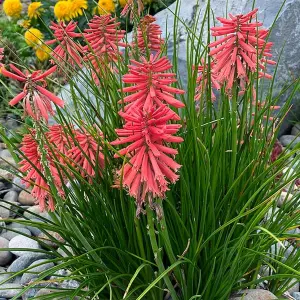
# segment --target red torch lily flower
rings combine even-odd
[[[130,113],[118,112],[125,121],[124,129],[117,129],[116,131],[120,138],[110,144],[117,145],[127,143],[131,144],[121,150],[114,156],[125,155],[130,159],[118,173],[121,178],[120,181],[128,190],[130,195],[136,199],[137,207],[137,216],[142,210],[142,208],[146,201],[151,205],[153,197],[165,198],[165,193],[168,189],[168,181],[173,183],[177,181],[179,177],[176,173],[181,166],[173,160],[171,156],[175,156],[178,152],[170,147],[167,143],[179,143],[184,140],[180,137],[172,136],[177,133],[181,126],[180,124],[166,124],[171,120],[178,120],[179,118],[175,113],[166,106],[163,105],[156,109],[153,106],[150,111],[145,112],[141,108]]]
[[[208,66],[204,59],[201,60],[201,65],[198,66],[198,70],[199,76],[197,77],[197,81],[198,87],[197,85],[195,99],[196,101],[201,100],[202,95],[206,93],[205,92],[207,88],[209,76],[210,76],[211,84],[211,88],[215,88],[215,89],[219,90],[221,87],[218,81],[217,80],[217,74],[216,74],[213,69],[214,65],[213,61],[210,65],[210,69],[209,71]],[[213,90],[211,90],[211,94],[212,100],[216,99],[215,93],[214,95]]]
[[[252,22],[256,15],[258,8],[245,15],[240,14],[235,16],[229,14],[230,19],[221,18],[217,18],[224,26],[211,28],[213,36],[225,36],[218,40],[208,45],[211,49],[209,55],[212,56],[215,61],[214,72],[219,74],[217,80],[221,83],[226,83],[226,87],[227,91],[230,91],[237,76],[242,82],[248,82],[247,72],[258,73],[260,77],[270,78],[271,76],[265,73],[266,63],[276,63],[259,57],[262,55],[268,55],[272,43],[267,43],[264,39],[266,36],[267,30],[260,31],[258,28],[263,24],[259,22]],[[268,49],[262,50],[266,45]]]
[[[3,53],[4,55],[4,48],[0,48],[0,62],[1,62],[4,56]]]
[[[116,18],[112,18],[111,15],[103,15],[101,16],[94,16],[88,24],[90,27],[84,30],[84,37],[89,44],[83,48],[86,52],[84,59],[92,64],[93,70],[93,77],[96,82],[98,82],[98,76],[103,77],[110,69],[109,64],[120,59],[122,54],[117,47],[121,46],[123,47],[127,45],[121,41],[125,35],[125,31],[118,29],[120,25],[120,22],[116,22]]]
[[[50,151],[52,150],[55,155],[54,155],[58,161],[62,164],[65,164],[67,155],[68,155],[68,151],[73,147],[74,147],[74,142],[71,136],[69,136],[69,130],[70,130],[67,126],[57,125],[51,125],[53,126],[49,126],[49,130],[46,134],[47,142],[48,140],[49,144],[54,146]]]
[[[75,140],[78,142],[68,151],[68,155],[73,164],[78,171],[83,177],[87,177],[90,182],[92,181],[92,177],[95,177],[96,174],[95,169],[99,168],[98,169],[100,176],[105,164],[105,159],[103,153],[101,152],[102,148],[99,146],[99,142],[89,133],[85,131],[83,132],[76,130],[75,133]]]
[[[130,14],[130,20],[132,21],[134,18],[135,13],[139,16],[141,15],[144,9],[144,6],[142,0],[127,0],[127,3],[121,12],[121,16],[128,16],[126,15]]]
[[[2,74],[7,77],[24,83],[24,87],[22,92],[20,93],[9,102],[10,105],[13,106],[17,104],[22,100],[25,113],[32,117],[33,119],[38,120],[42,118],[46,121],[48,121],[48,114],[54,114],[51,104],[51,102],[55,104],[60,107],[64,107],[64,102],[59,98],[45,88],[46,85],[45,78],[51,74],[56,71],[56,66],[51,67],[50,69],[43,73],[39,70],[32,73],[26,72],[24,73],[16,67],[10,63],[11,70],[15,73],[8,71],[4,68],[2,70]]]
[[[55,39],[45,42],[49,45],[59,42],[59,45],[53,50],[51,54],[52,58],[52,64],[58,63],[63,66],[67,63],[74,67],[76,63],[78,67],[81,66],[81,59],[82,61],[81,54],[83,53],[83,49],[81,45],[75,43],[73,39],[79,37],[83,36],[79,33],[75,33],[76,25],[77,27],[77,22],[72,21],[67,24],[67,26],[64,22],[60,22],[57,24],[53,22],[51,23],[52,25],[48,27],[54,31],[53,35],[54,35]]]
[[[161,36],[162,32],[159,25],[155,24],[156,18],[150,15],[146,15],[141,21],[137,31],[137,45],[139,49],[143,52],[145,52],[147,48],[151,51],[160,51],[164,42],[164,41]],[[133,48],[135,45],[135,43],[133,43]]]
[[[118,102],[127,104],[125,107],[125,111],[132,110],[137,110],[142,107],[144,111],[152,111],[152,107],[159,107],[164,105],[165,103],[174,107],[179,108],[184,107],[184,104],[175,98],[172,94],[185,94],[183,90],[168,86],[176,81],[176,73],[165,73],[172,68],[172,66],[167,57],[159,58],[159,53],[155,55],[151,55],[149,61],[145,57],[141,57],[141,63],[131,59],[132,64],[128,66],[130,73],[123,76],[123,82],[127,84],[133,84],[133,86],[122,88],[124,93],[133,93]]]
[[[52,211],[54,211],[54,201],[50,193],[50,188],[44,177],[45,175],[45,171],[41,161],[42,158],[40,153],[38,144],[34,137],[35,131],[31,131],[31,133],[25,135],[23,138],[20,149],[23,153],[25,157],[20,163],[20,171],[27,174],[23,179],[27,187],[33,186],[31,193],[38,203],[42,211],[48,208]],[[46,146],[47,156],[47,164],[50,173],[60,194],[63,194],[62,183],[58,172],[49,153]]]

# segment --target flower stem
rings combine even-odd
[[[235,177],[236,164],[237,156],[237,142],[238,144],[237,135],[237,86],[235,82],[233,89],[233,93],[231,110],[232,118],[232,153],[231,169],[229,183],[229,187],[232,185]]]
[[[147,217],[149,229],[149,233],[150,241],[155,260],[158,267],[159,271],[160,274],[164,272],[165,268],[162,261],[161,254],[161,249],[158,248],[157,240],[156,240],[154,224],[152,211],[148,205],[147,207]],[[166,285],[169,291],[172,298],[172,300],[178,300],[178,298],[175,290],[168,276],[165,276],[164,279]]]

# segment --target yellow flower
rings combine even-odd
[[[87,1],[88,0],[69,0],[71,4],[70,14],[71,18],[75,18],[83,14],[83,10],[88,8]]]
[[[43,44],[41,45],[36,48],[36,52],[35,53],[38,59],[43,62],[44,61],[48,60],[50,56],[51,50],[47,45]]]
[[[19,20],[17,24],[22,27],[26,29],[30,28],[30,20],[22,19],[23,20]]]
[[[119,3],[121,7],[125,7],[126,3],[127,5],[128,0],[119,0]]]
[[[33,18],[37,19],[40,15],[43,10],[42,8],[41,10],[42,3],[40,2],[32,2],[28,7],[28,16],[31,20]]]
[[[21,0],[5,0],[3,4],[3,9],[6,15],[10,17],[20,17],[20,15],[22,11],[22,3],[19,1]]]
[[[24,37],[25,35],[25,41],[28,45],[29,46],[33,47],[41,43],[43,38],[43,34],[37,29],[32,27],[26,31]]]
[[[115,5],[113,1],[114,0],[99,0],[98,5],[98,10],[100,15],[111,14],[109,13],[115,12]]]
[[[71,3],[70,1],[66,1],[62,0],[64,1],[59,1],[55,4],[54,9],[54,13],[58,21],[69,21],[70,19],[71,7]]]

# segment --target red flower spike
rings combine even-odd
[[[125,119],[125,124],[122,129],[117,129],[116,131],[120,138],[110,144],[117,145],[126,143],[130,143],[130,145],[120,150],[115,156],[126,155],[129,159],[122,169],[118,171],[118,175],[122,178],[120,181],[128,190],[130,195],[136,199],[137,207],[137,216],[141,211],[143,206],[147,200],[151,204],[153,198],[157,197],[164,198],[168,187],[169,182],[173,183],[177,181],[179,177],[176,173],[181,166],[172,159],[171,155],[177,155],[177,150],[169,147],[167,143],[179,143],[183,141],[181,137],[172,136],[180,130],[181,125],[177,124],[167,124],[168,121],[177,120],[178,116],[166,106],[161,106],[156,109],[152,107],[151,111],[145,112],[141,108],[129,113],[119,113]]]
[[[224,25],[221,27],[211,27],[213,37],[214,36],[226,36],[208,45],[211,49],[210,54],[215,61],[215,66],[213,67],[213,71],[218,74],[217,79],[220,83],[226,83],[226,90],[230,91],[236,78],[234,77],[238,77],[242,86],[248,81],[247,72],[258,72],[259,77],[273,78],[270,75],[265,73],[266,65],[268,63],[273,64],[276,62],[263,58],[272,56],[270,50],[272,43],[268,43],[264,40],[268,34],[268,30],[262,29],[257,29],[263,24],[259,22],[251,22],[255,17],[258,10],[256,9],[245,15],[238,15],[234,16],[229,14],[230,19],[216,18]]]
[[[124,111],[128,112],[133,110],[137,110],[141,108],[145,111],[152,111],[152,107],[156,108],[167,104],[177,108],[184,107],[184,104],[175,98],[172,94],[184,94],[184,91],[170,86],[169,85],[177,81],[175,73],[165,73],[172,68],[172,66],[167,57],[159,58],[159,54],[154,55],[156,56],[151,55],[149,61],[144,57],[141,58],[141,63],[131,59],[132,64],[128,66],[130,73],[123,76],[123,82],[126,83],[133,84],[133,86],[122,88],[124,93],[133,93],[118,102],[127,104]]]
[[[252,104],[254,107],[257,106],[258,112],[263,109],[265,109],[266,105],[266,103],[264,100],[263,102],[259,101],[255,102],[257,101],[252,101]],[[271,106],[270,105],[269,110],[271,110],[271,111],[280,109],[280,106]],[[263,115],[264,120],[265,119],[269,119],[267,120],[272,121],[274,120],[274,117],[269,117],[265,115]],[[252,113],[252,116],[255,116],[255,113]]]
[[[38,203],[42,211],[48,209],[54,212],[54,201],[51,195],[49,186],[46,182],[41,174],[45,175],[45,171],[41,163],[41,155],[39,152],[37,143],[33,136],[36,133],[32,130],[31,133],[24,136],[22,141],[20,150],[21,150],[26,158],[20,162],[20,171],[26,173],[26,175],[23,179],[27,187],[33,186],[31,193]],[[49,168],[49,171],[54,181],[59,193],[63,195],[62,184],[59,174],[52,159],[50,155],[47,155],[47,164]],[[50,152],[46,150],[48,154]]]
[[[81,66],[81,60],[82,62],[81,54],[83,53],[83,49],[81,45],[75,43],[73,39],[79,37],[83,36],[79,33],[74,33],[78,22],[70,21],[66,26],[64,22],[60,22],[57,24],[53,22],[51,23],[52,25],[48,27],[53,30],[55,38],[54,40],[47,41],[46,44],[50,45],[59,42],[59,45],[52,51],[51,55],[53,59],[51,60],[52,64],[58,63],[63,66],[68,63],[72,66],[76,65]]]
[[[78,172],[84,177],[88,177],[89,182],[92,182],[92,177],[95,177],[96,174],[95,171],[97,164],[101,176],[101,172],[103,169],[105,164],[105,160],[104,156],[101,151],[102,149],[92,135],[85,131],[83,132],[76,130],[75,133],[75,138],[78,143],[78,145],[75,144],[68,152],[68,156],[72,161],[73,165],[77,168]]]
[[[12,107],[17,104],[23,100],[23,105],[25,113],[33,118],[33,119],[37,120],[44,119],[47,123],[48,119],[48,114],[54,114],[51,103],[52,102],[60,107],[64,107],[64,102],[62,100],[46,89],[42,86],[46,86],[45,78],[52,74],[52,73],[56,71],[56,65],[43,73],[39,70],[32,73],[28,72],[24,73],[12,64],[11,63],[10,67],[15,73],[10,72],[3,68],[2,69],[2,74],[7,77],[25,83],[24,86],[23,91],[12,99],[9,103]]]
[[[1,62],[4,56],[4,48],[0,48],[0,68],[1,68],[3,64]]]
[[[141,21],[137,31],[137,46],[143,53],[147,48],[151,51],[160,51],[163,45],[164,41],[161,36],[162,32],[159,25],[155,24],[156,18],[150,15],[146,15]],[[135,43],[133,43],[133,47],[136,47]]]
[[[197,85],[195,99],[196,101],[201,100],[202,95],[204,94],[207,88],[208,82],[208,75],[209,77],[208,67],[207,63],[206,63],[203,58],[201,61],[201,65],[198,66],[198,70],[199,76],[197,77],[197,81],[198,87]],[[214,64],[213,61],[210,65],[210,72],[211,88],[214,88],[218,90],[221,88],[217,80],[217,75],[213,70]],[[211,90],[212,101],[216,99],[215,93],[214,95],[213,90]]]
[[[52,150],[58,160],[61,164],[65,164],[66,160],[66,158],[69,154],[69,150],[74,147],[74,142],[71,137],[68,137],[68,132],[69,128],[67,126],[57,125],[53,125],[49,127],[49,131],[46,134],[47,139],[49,143],[49,144],[54,145],[54,148],[49,151],[51,151]]]
[[[96,82],[98,81],[98,76],[103,77],[111,68],[109,64],[116,61],[121,58],[122,54],[117,47],[121,46],[125,48],[126,44],[120,41],[125,37],[125,31],[118,29],[120,25],[120,22],[116,22],[116,18],[112,18],[111,15],[105,15],[101,16],[94,16],[88,24],[90,27],[84,30],[84,37],[89,44],[83,48],[86,52],[84,59],[92,64],[93,68],[93,77]]]
[[[144,9],[144,6],[142,0],[127,0],[127,3],[121,12],[121,16],[128,16],[126,15],[130,14],[130,20],[133,21],[134,17],[134,15],[136,12],[139,17],[142,13]],[[137,4],[137,8],[136,10],[136,6]]]

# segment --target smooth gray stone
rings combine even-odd
[[[230,297],[229,300],[269,300],[278,299],[275,295],[270,292],[266,290],[260,289],[251,289],[247,290],[244,290],[238,293],[234,296]]]
[[[10,263],[13,258],[12,253],[10,251],[6,251],[0,251],[0,266],[5,266],[9,263]],[[6,239],[2,237],[0,237],[0,249],[5,248],[9,248],[9,241]]]
[[[20,223],[14,222],[10,224],[6,227],[9,228],[15,229],[20,228],[26,228],[26,225]],[[26,221],[26,219],[24,218],[17,218],[14,220],[19,221]]]
[[[5,280],[9,278],[10,276],[11,275],[7,273],[4,268],[0,267],[1,268],[0,275],[0,283]]]
[[[282,135],[279,140],[280,140],[281,143],[284,147],[289,146],[291,149],[298,145],[300,142],[300,137],[296,137],[293,135]]]
[[[1,206],[0,207],[0,217],[4,219],[13,218],[16,216],[18,209],[19,208],[15,206],[19,206],[19,203],[17,202],[12,202],[8,203],[4,202],[0,202]]]
[[[291,133],[291,135],[298,136],[300,133],[300,123],[296,123],[292,128]]]
[[[6,226],[5,222],[1,219],[0,220],[0,233],[3,232],[1,233],[6,232]]]
[[[27,225],[27,227],[31,232],[33,236],[37,236],[41,234],[43,232],[38,228],[38,224],[37,225],[37,227],[33,226],[31,226]],[[29,220],[36,223],[44,223],[42,220],[38,219],[31,219],[33,220]]]
[[[18,258],[8,267],[7,272],[10,272],[15,273],[23,270],[30,266],[32,263],[36,261],[47,257],[47,255],[43,253],[39,253],[35,252],[35,253],[32,252],[31,254],[27,254],[22,256]]]
[[[0,286],[0,297],[7,298],[12,298],[18,295],[23,288],[20,284],[14,283],[6,283]]]
[[[18,198],[18,192],[14,190],[12,190],[10,191],[4,195],[3,200],[11,202],[17,202]]]
[[[31,264],[29,267],[33,267],[32,269],[28,270],[28,272],[37,272],[37,274],[27,273],[22,274],[21,283],[23,285],[27,284],[40,276],[39,274],[53,267],[54,267],[54,263],[50,262],[46,262],[48,261],[45,259],[40,259]],[[43,264],[35,267],[33,266],[40,264],[40,263],[45,263]]]
[[[15,230],[19,232],[14,232],[9,230],[1,234],[1,237],[5,238],[10,241],[10,240],[19,235],[25,234],[31,236],[31,232],[26,228],[16,228]]]
[[[19,250],[21,251],[15,250],[10,251],[17,256],[23,256],[27,254],[31,254],[32,253],[31,249],[38,250],[36,249],[41,249],[40,246],[37,241],[34,240],[30,238],[20,235],[17,236],[10,240],[9,244],[9,248],[16,248],[16,249],[20,248],[25,249],[25,248],[29,250],[27,251]]]
[[[300,300],[300,292],[294,292],[290,295],[296,299],[294,300]]]
[[[14,177],[13,181],[11,182],[13,183],[12,190],[19,192],[20,192],[24,189],[26,189],[26,185],[22,182],[22,179],[18,177]]]

